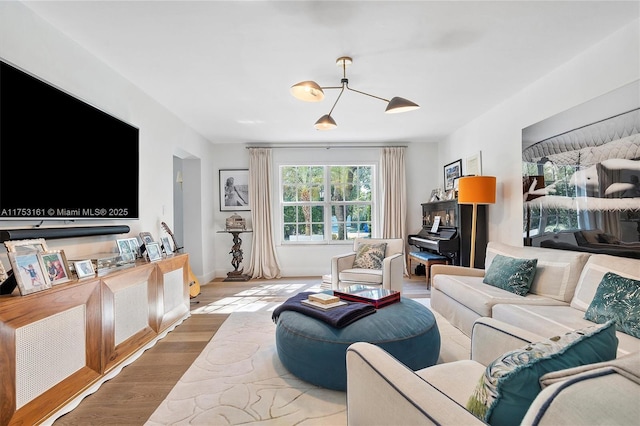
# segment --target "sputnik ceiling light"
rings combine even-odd
[[[399,97],[394,97],[390,100],[363,92],[349,87],[349,81],[346,76],[346,67],[354,62],[351,57],[341,57],[336,60],[336,65],[343,67],[343,76],[340,86],[330,86],[322,87],[313,81],[304,81],[296,84],[291,87],[291,94],[298,99],[309,102],[318,102],[324,100],[324,90],[329,89],[341,89],[340,92],[329,113],[323,116],[315,123],[314,127],[319,130],[330,130],[336,128],[337,124],[331,115],[340,98],[346,89],[351,91],[387,102],[386,113],[397,113],[411,111],[420,108],[418,105],[406,99]]]

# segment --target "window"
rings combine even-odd
[[[280,166],[282,230],[281,240],[289,242],[332,242],[352,240],[357,237],[370,237],[373,221],[372,214],[373,178],[374,165],[354,165],[352,166]]]

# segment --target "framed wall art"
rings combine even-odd
[[[9,252],[8,255],[21,296],[51,288],[51,284],[45,271],[44,266],[36,251],[28,253],[24,253]]]
[[[88,259],[86,260],[78,261],[74,262],[74,266],[78,279],[86,278],[89,277],[93,277],[95,274],[95,272],[92,261]]]
[[[71,275],[65,254],[63,250],[52,250],[45,252],[39,252],[38,255],[41,260],[50,281],[52,285],[62,284],[71,280]]]
[[[248,184],[249,172],[247,169],[227,170],[219,169],[220,197],[220,211],[233,211],[250,210],[248,194]]]
[[[482,164],[481,151],[478,152],[466,158],[465,171],[465,176],[469,175],[482,176]]]
[[[454,180],[462,175],[462,161],[463,160],[459,159],[455,161],[448,164],[444,166],[444,186],[445,192],[449,190],[454,189]]]

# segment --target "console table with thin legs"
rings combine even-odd
[[[251,277],[243,273],[243,268],[239,270],[240,265],[243,260],[243,250],[241,249],[242,241],[239,234],[252,232],[252,230],[240,230],[230,229],[232,230],[218,231],[218,233],[230,233],[233,237],[233,245],[229,253],[232,257],[231,263],[234,268],[235,269],[227,274],[227,278],[222,281],[226,282],[231,281],[248,281]]]

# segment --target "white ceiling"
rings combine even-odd
[[[639,1],[185,1],[25,1],[27,6],[108,64],[213,143],[334,143],[435,142],[556,68],[639,16]],[[334,64],[339,56],[351,56],[355,62],[347,70],[349,87],[388,99],[398,95],[422,105],[420,110],[401,114],[384,114],[385,102],[352,92],[345,92],[332,114],[339,128],[321,133],[312,126],[320,116],[328,113],[339,91],[327,90],[323,103],[305,103],[290,96],[289,87],[299,81],[314,80],[322,86],[339,86],[343,70]]]

